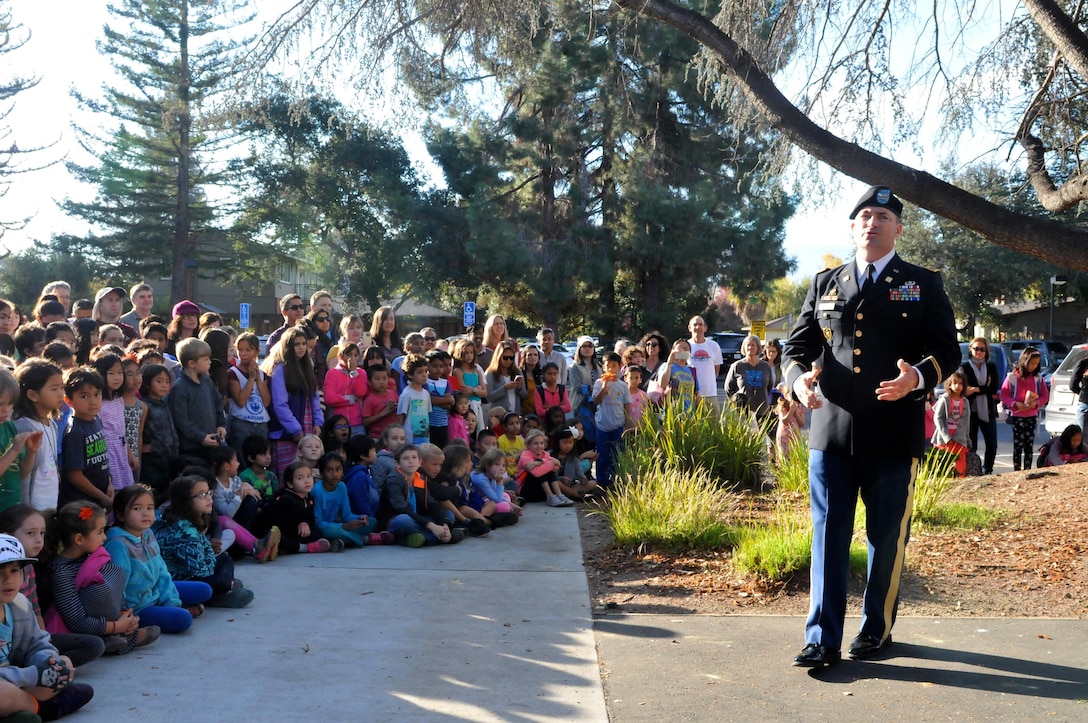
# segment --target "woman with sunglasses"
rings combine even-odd
[[[658,330],[653,330],[644,335],[637,345],[644,350],[645,356],[644,366],[652,376],[660,369],[661,365],[669,355],[670,347],[666,338]]]
[[[970,406],[969,444],[972,450],[978,453],[978,435],[981,430],[986,451],[982,457],[982,474],[987,475],[992,474],[997,452],[997,395],[1001,382],[996,365],[990,361],[990,345],[984,337],[975,337],[969,344],[968,360],[960,366],[967,380],[965,394]]]
[[[521,402],[528,394],[524,380],[516,365],[517,347],[511,340],[499,341],[485,373],[485,379],[487,390],[487,400],[490,405],[499,405],[508,410],[521,410]]]
[[[315,373],[317,374],[319,385],[323,383],[328,367],[328,359],[334,343],[332,330],[334,327],[331,312],[320,308],[314,308],[305,317],[309,326],[317,335],[317,345],[314,354]]]
[[[1041,376],[1041,353],[1034,347],[1029,346],[1023,350],[1013,371],[1008,374],[1001,387],[1000,398],[1013,424],[1013,465],[1015,471],[1031,469],[1034,440],[1039,410],[1045,407],[1049,398],[1049,391],[1045,382]]]

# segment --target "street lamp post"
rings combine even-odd
[[[1055,287],[1060,286],[1064,286],[1067,282],[1067,277],[1059,275],[1050,276],[1050,287],[1051,292],[1050,296],[1049,325],[1048,339],[1054,338],[1054,309]]]

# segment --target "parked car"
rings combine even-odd
[[[1072,375],[1078,363],[1088,355],[1088,344],[1081,344],[1073,347],[1051,376],[1050,391],[1050,398],[1045,410],[1045,429],[1053,436],[1058,436],[1069,425],[1075,423],[1075,416],[1079,397],[1071,391],[1070,386]]]
[[[726,332],[715,332],[707,335],[718,344],[721,350],[723,362],[719,374],[719,379],[725,375],[733,362],[744,357],[741,347],[744,340],[747,336],[747,334]]]

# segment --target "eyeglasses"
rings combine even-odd
[[[196,498],[203,499],[207,499],[212,497],[212,491],[206,490],[195,494],[190,497],[196,500]]]
[[[343,430],[350,429],[350,426],[346,424],[336,424],[335,426],[334,424],[334,429],[339,430]]]
[[[328,323],[330,322],[330,318],[326,317],[316,317],[315,320],[316,323]]]
[[[300,304],[296,304],[285,307],[285,310],[296,311],[302,310],[306,307]]]
[[[505,361],[509,362],[514,360],[514,356],[505,356],[501,357],[501,361]]]
[[[972,347],[969,349],[973,352],[986,352],[988,348],[984,347],[976,346],[977,347]]]
[[[436,342],[438,338],[431,336],[426,336],[428,337],[424,337],[424,341],[427,342]]]
[[[654,341],[650,341],[645,344],[645,346],[649,348],[652,347],[660,347],[659,342]]]

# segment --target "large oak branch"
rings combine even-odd
[[[756,108],[785,138],[819,160],[848,175],[868,183],[891,186],[901,198],[958,223],[1000,246],[1070,268],[1088,271],[1088,231],[1074,226],[1013,212],[954,186],[930,174],[896,162],[841,139],[815,123],[792,104],[760,68],[749,53],[705,16],[677,6],[666,0],[614,0],[619,6],[666,23],[692,38],[717,55],[725,71],[733,77]]]

